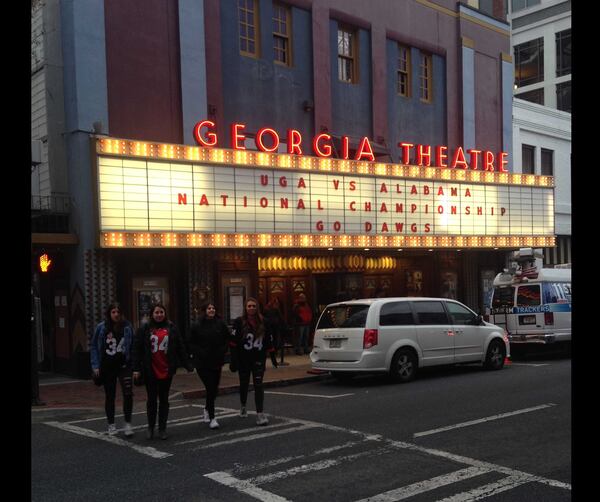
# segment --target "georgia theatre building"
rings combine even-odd
[[[90,334],[110,300],[120,300],[127,316],[138,326],[156,300],[166,304],[170,317],[184,329],[206,299],[213,300],[227,321],[240,314],[244,298],[255,295],[263,304],[277,295],[287,318],[296,297],[304,292],[315,310],[336,299],[380,295],[452,296],[480,311],[493,276],[505,266],[506,251],[525,246],[554,247],[553,177],[513,174],[511,126],[513,72],[509,31],[500,2],[490,2],[491,10],[450,0],[412,0],[369,3],[357,0],[157,0],[153,2],[98,0],[83,2],[45,2],[43,48],[50,64],[43,67],[47,134],[39,172],[49,172],[49,193],[69,194],[69,236],[33,236],[34,259],[43,252],[55,258],[54,274],[40,277],[47,334],[44,349],[56,370],[84,373]]]

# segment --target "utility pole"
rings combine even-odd
[[[30,325],[31,343],[31,402],[32,406],[42,406],[46,404],[39,399],[39,382],[38,371],[37,348],[37,323],[42,321],[37,318],[39,312],[36,306],[36,292],[38,291],[37,284],[38,279],[36,271],[33,275],[33,283],[31,289],[31,321]]]

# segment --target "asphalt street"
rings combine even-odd
[[[427,501],[462,501],[486,499],[492,501],[572,501],[571,450],[571,358],[551,356],[516,359],[502,371],[489,372],[473,365],[424,371],[410,384],[392,384],[384,377],[363,377],[342,383],[332,379],[266,390],[265,408],[270,420],[268,427],[256,427],[252,392],[249,398],[249,418],[238,417],[239,399],[235,393],[217,398],[218,430],[211,430],[200,421],[203,399],[173,399],[168,428],[170,435],[168,441],[145,439],[145,415],[141,402],[135,409],[136,435],[130,441],[122,435],[107,437],[105,419],[97,410],[41,410],[32,415],[32,451],[31,500],[36,501],[188,501],[382,501],[402,500]],[[117,426],[122,425],[122,417],[117,416]]]

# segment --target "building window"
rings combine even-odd
[[[516,98],[524,100],[542,105],[544,105],[544,88],[539,88],[541,89],[537,89],[515,95]]]
[[[511,0],[512,12],[516,12],[532,6],[540,4],[540,0]]]
[[[543,81],[544,77],[544,55],[543,38],[539,38],[534,40],[517,45],[514,48],[515,74],[515,83],[517,87],[521,87]]]
[[[530,145],[522,144],[522,174],[534,174],[535,168],[534,170],[535,160],[535,147]]]
[[[358,83],[357,61],[358,57],[357,40],[357,35],[356,31],[341,26],[338,30],[338,77],[340,81],[351,83]]]
[[[259,53],[258,12],[257,0],[238,0],[238,7],[240,38],[240,52],[244,55],[258,57]]]
[[[554,161],[553,156],[554,158],[554,151],[552,150],[541,148],[541,175],[545,175],[552,176],[554,175],[554,171],[553,167]]]
[[[397,93],[402,96],[406,97],[410,97],[411,66],[410,49],[411,48],[398,44],[398,59],[397,82]]]
[[[419,77],[420,97],[421,101],[429,103],[432,102],[432,56],[421,52],[420,54]]]
[[[563,111],[571,113],[571,82],[570,81],[558,84],[557,84],[556,88],[557,100],[557,109]]]
[[[559,77],[565,75],[571,74],[571,29],[570,29],[559,32],[555,34],[556,43],[556,76]]]
[[[274,1],[273,6],[273,35],[274,57],[274,61],[285,66],[291,66],[291,11],[289,7]]]

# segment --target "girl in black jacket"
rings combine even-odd
[[[218,391],[221,373],[228,342],[231,335],[229,329],[223,320],[216,315],[216,308],[214,303],[209,303],[202,308],[202,315],[199,321],[193,323],[190,327],[190,335],[188,343],[188,347],[193,357],[194,364],[197,372],[206,389],[206,402],[203,421],[209,424],[210,429],[217,429],[219,425],[215,417],[215,402]]]
[[[184,343],[176,326],[167,319],[165,306],[157,304],[153,306],[150,321],[139,328],[135,334],[132,353],[133,359],[133,377],[135,382],[141,377],[142,371],[147,393],[148,439],[153,439],[158,400],[158,416],[159,434],[161,439],[167,439],[166,427],[168,418],[169,408],[168,396],[172,380],[178,366],[184,366],[189,372],[193,371]]]
[[[258,301],[252,297],[246,300],[244,315],[234,320],[233,337],[230,343],[231,349],[232,364],[231,369],[234,371],[239,368],[240,394],[241,408],[240,417],[247,417],[246,404],[249,385],[250,372],[253,376],[254,394],[257,416],[257,425],[268,425],[268,419],[263,412],[264,397],[263,380],[267,353],[269,354],[274,368],[278,367],[273,345],[272,330],[270,323],[266,322],[258,310]]]

